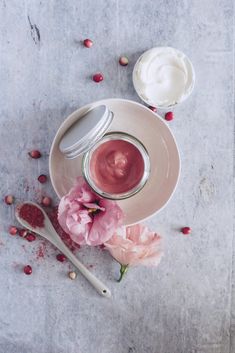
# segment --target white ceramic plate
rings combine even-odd
[[[132,101],[121,99],[107,99],[95,102],[79,109],[72,113],[62,124],[57,132],[51,147],[49,162],[49,166],[51,181],[55,191],[60,198],[68,192],[74,183],[77,176],[82,175],[81,170],[81,157],[71,160],[66,159],[60,151],[58,146],[61,138],[65,131],[87,110],[97,105],[104,104],[114,113],[114,118],[109,131],[123,131],[133,135],[142,141],[149,153],[151,165],[151,171],[149,180],[141,191],[137,194],[128,199],[117,201],[125,214],[125,225],[128,225],[143,221],[157,212],[164,207],[171,197],[176,187],[180,171],[180,161],[178,149],[174,138],[169,128],[163,120],[156,114],[146,107],[138,103]]]

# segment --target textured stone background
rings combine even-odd
[[[13,193],[20,199],[37,199],[46,192],[56,198],[50,186],[38,187],[36,178],[41,173],[48,172],[48,154],[54,134],[65,117],[76,108],[94,100],[110,97],[121,97],[139,101],[130,82],[134,62],[143,51],[156,45],[171,45],[186,52],[194,63],[197,81],[194,93],[190,99],[175,110],[175,120],[169,124],[178,142],[182,159],[182,174],[178,188],[168,207],[149,221],[149,225],[165,237],[165,257],[157,269],[136,268],[130,271],[123,283],[117,285],[118,266],[107,254],[97,249],[81,250],[80,255],[86,265],[94,265],[92,270],[109,285],[113,293],[111,301],[101,298],[80,275],[74,283],[65,276],[69,265],[58,263],[55,259],[56,251],[48,245],[45,259],[36,259],[41,241],[26,244],[23,239],[7,235],[7,227],[13,223],[13,208],[1,204],[0,249],[0,353],[200,353],[235,353],[235,320],[233,216],[233,149],[234,141],[233,0],[128,0],[59,0],[0,0],[0,171],[1,175],[0,194]],[[29,160],[26,151],[37,147],[45,154],[39,161]],[[91,81],[90,75],[98,71],[104,72],[105,80],[98,86]],[[178,233],[177,228],[187,224],[194,229],[189,238]],[[117,60],[120,54],[127,54],[131,64],[125,68],[119,66]],[[34,274],[28,277],[22,274],[22,265],[32,263]],[[94,47],[88,50],[81,45],[81,40],[87,37],[94,40]]]

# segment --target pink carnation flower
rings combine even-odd
[[[71,189],[69,193],[61,199],[58,210],[58,220],[64,231],[68,233],[73,241],[81,245],[85,245],[85,244],[94,246],[102,244],[110,239],[113,235],[118,227],[122,224],[124,216],[122,211],[116,202],[102,198],[94,193],[82,177],[79,177],[75,186]]]
[[[126,227],[123,233],[116,234],[107,242],[104,244],[114,258],[119,262],[121,266],[120,273],[121,275],[119,281],[121,280],[124,274],[127,270],[128,266],[142,265],[149,266],[156,266],[159,264],[163,254],[161,243],[161,238],[157,233],[150,231],[145,225],[139,224],[134,225]]]

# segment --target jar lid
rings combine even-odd
[[[71,159],[75,158],[91,149],[103,136],[106,132],[110,125],[113,119],[113,113],[104,105],[100,105],[91,109],[87,112],[74,123],[65,133],[62,137],[59,144],[59,148],[62,153],[65,154],[66,158]]]

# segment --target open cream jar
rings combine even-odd
[[[193,89],[195,80],[195,73],[191,62],[185,54],[178,50],[171,47],[155,47],[143,53],[137,61],[133,70],[133,82],[135,90],[141,99],[146,103],[152,106],[162,108],[168,108],[177,104],[185,100],[191,93]]]
[[[121,131],[108,131],[113,119],[113,113],[104,105],[100,105],[90,110],[72,125],[65,133],[62,137],[59,146],[61,152],[69,159],[73,159],[80,155],[83,155],[82,170],[83,175],[86,181],[94,191],[102,197],[117,200],[124,199],[132,196],[142,189],[148,179],[150,171],[150,162],[147,150],[139,140],[133,136]]]

